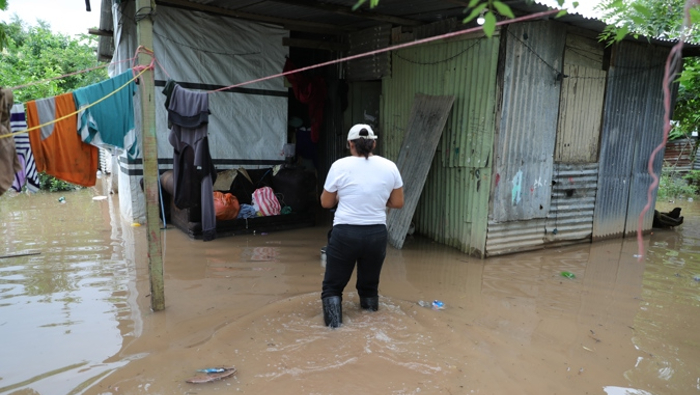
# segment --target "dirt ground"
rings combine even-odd
[[[210,242],[190,239],[173,226],[163,232],[166,310],[151,312],[145,229],[121,221],[116,195],[94,201],[101,191],[90,188],[65,194],[7,195],[0,198],[0,255],[29,254],[0,260],[0,394],[204,394],[227,393],[276,394],[595,394],[631,395],[700,393],[700,210],[696,203],[678,202],[687,220],[679,229],[655,232],[644,239],[645,259],[637,262],[637,241],[629,238],[479,260],[420,236],[410,237],[401,251],[390,247],[380,283],[380,311],[373,313],[360,311],[353,278],[343,297],[343,326],[335,331],[324,327],[319,294],[323,272],[318,248],[324,245],[328,225],[262,235],[222,237]],[[207,384],[185,383],[199,368],[236,366],[235,376]],[[424,307],[435,299],[445,303],[442,311]],[[563,270],[576,274],[572,280],[561,275]]]

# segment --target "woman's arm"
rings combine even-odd
[[[335,192],[328,192],[328,191],[324,189],[321,195],[320,200],[321,206],[328,209],[332,208],[337,205],[338,201],[337,191]]]
[[[399,209],[403,207],[404,203],[404,198],[403,189],[401,186],[400,188],[394,189],[392,191],[386,205],[388,208],[392,208]]]

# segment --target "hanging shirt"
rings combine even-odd
[[[2,137],[10,134],[10,114],[14,98],[11,90],[7,89],[0,89],[0,195],[4,194],[12,185],[14,181],[14,174],[22,170],[20,162],[16,152],[14,139],[8,136]]]
[[[97,148],[82,141],[77,131],[77,117],[75,114],[57,122],[48,124],[39,129],[31,130],[29,134],[30,142],[36,165],[37,171],[46,173],[67,182],[86,187],[95,185],[98,166],[98,155]],[[26,103],[28,128],[32,128],[57,119],[72,113],[76,111],[72,92],[54,97],[33,101]]]
[[[12,187],[16,192],[21,192],[22,188],[26,183],[28,192],[37,192],[40,186],[33,155],[30,144],[28,133],[14,135],[15,144],[18,158],[23,169],[16,173]],[[14,104],[11,110],[10,129],[13,134],[27,129],[27,125],[24,104]]]
[[[130,81],[133,77],[133,71],[129,70],[117,76],[105,81],[75,90],[73,94],[76,106],[80,111],[78,119],[78,132],[82,140],[86,143],[105,148],[117,147],[126,150],[128,157],[134,159],[139,156],[139,150],[134,123],[134,110],[133,99],[136,89],[135,81]]]
[[[213,187],[217,174],[211,158],[207,136],[209,107],[207,93],[191,91],[175,85],[171,94],[168,110],[168,118],[172,125],[169,141],[174,149],[173,160],[174,200],[179,208],[184,208],[178,204],[188,207],[194,203],[198,192],[201,205],[201,212],[203,241],[213,240],[216,236],[216,223],[213,192]]]

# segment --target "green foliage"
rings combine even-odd
[[[698,194],[698,186],[694,184],[689,184],[685,177],[679,177],[676,173],[666,172],[664,171],[660,179],[657,197],[657,200],[668,200],[680,198],[693,197]]]
[[[700,185],[700,170],[691,170],[689,173],[683,176],[683,179],[687,180],[690,183],[694,185]]]
[[[106,68],[49,81],[49,79],[74,72],[98,66],[96,52],[97,40],[94,36],[82,35],[77,39],[61,34],[52,32],[49,25],[41,21],[37,27],[31,27],[16,17],[11,23],[5,26],[7,37],[7,44],[0,61],[0,86],[13,87],[41,81],[39,84],[18,89],[13,92],[17,102],[24,102],[70,92],[78,88],[90,85],[108,78]]]
[[[67,191],[71,191],[76,190],[82,188],[82,187],[63,181],[52,176],[44,173],[39,173],[39,188],[42,190],[47,190],[51,192]]]
[[[365,3],[368,1],[366,0],[358,0],[356,4],[352,7],[353,11],[357,10],[360,7]],[[377,6],[379,2],[379,0],[370,0],[370,8],[373,8]]]
[[[640,34],[649,37],[667,39],[679,39],[682,33],[687,34],[687,40],[693,42],[700,42],[700,9],[696,6],[691,9],[691,22],[688,28],[684,30],[684,12],[686,0],[603,0],[597,8],[604,14],[602,18],[608,25],[600,37],[601,41],[611,44],[620,41],[630,33],[637,38]]]
[[[678,130],[678,132],[684,136],[691,136],[693,132],[700,132],[700,58],[686,58],[684,62],[684,67],[679,80],[679,88],[674,111],[673,118],[678,124],[673,128]]]
[[[7,40],[6,30],[6,26],[5,24],[0,22],[0,50],[1,52],[4,48],[5,44]],[[6,11],[8,6],[6,0],[0,0],[0,11]]]
[[[106,68],[49,81],[48,79],[98,66],[96,54],[97,41],[93,36],[82,35],[78,38],[72,38],[62,34],[52,33],[48,24],[41,21],[37,27],[30,27],[16,17],[11,23],[4,26],[7,37],[7,44],[0,58],[0,87],[14,87],[35,82],[44,81],[39,84],[13,90],[15,101],[20,103],[71,92],[78,88],[90,85],[108,79]],[[52,191],[68,191],[80,188],[45,174],[40,174],[40,188]]]

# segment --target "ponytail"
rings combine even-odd
[[[375,140],[360,138],[352,141],[355,147],[355,149],[358,155],[363,156],[367,159],[372,152],[374,148],[374,144]]]

